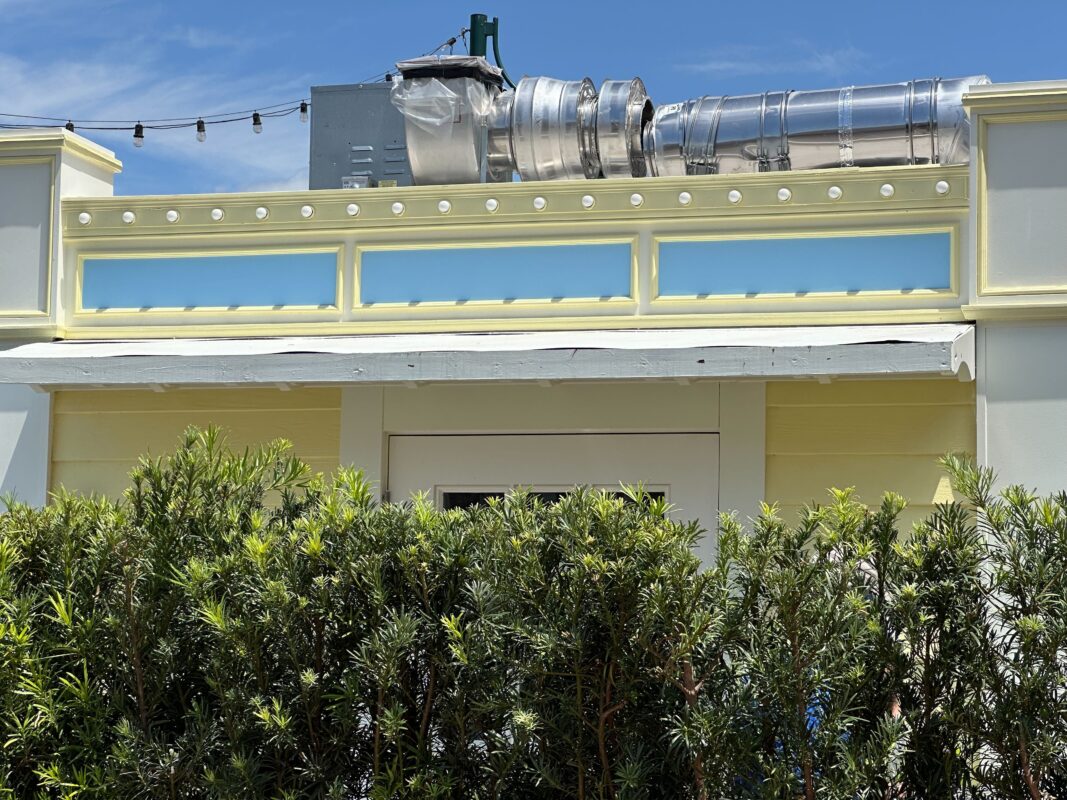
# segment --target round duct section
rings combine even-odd
[[[506,151],[523,181],[594,178],[600,175],[600,164],[595,144],[596,104],[597,95],[594,85],[588,78],[578,81],[564,81],[543,77],[520,79],[511,100],[502,102],[500,111],[490,115],[490,160],[497,165],[504,163]]]
[[[628,81],[605,81],[600,88],[597,103],[596,126],[596,138],[602,176],[606,178],[631,177],[643,177],[648,173],[642,146],[642,133],[646,124],[652,119],[654,110],[643,83],[639,78]]]
[[[773,92],[740,96],[708,96],[659,107],[644,132],[644,146],[650,174],[657,176],[756,172],[837,167],[967,163],[969,156],[969,124],[961,99],[968,86],[990,82],[984,75],[960,79],[924,79],[895,84],[812,91]]]

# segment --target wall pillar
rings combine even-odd
[[[43,505],[47,497],[50,441],[51,395],[36,392],[28,387],[15,385],[0,385],[0,498],[11,495],[17,500],[38,506]],[[4,508],[0,502],[0,512]]]
[[[973,86],[964,100],[972,117],[972,179],[977,186],[973,206],[972,286],[966,313],[977,322],[977,441],[979,462],[997,471],[999,485],[1019,484],[1046,493],[1067,489],[1067,224],[1067,163],[1061,155],[1067,137],[1067,81]]]
[[[1067,321],[1000,322],[978,323],[978,453],[980,462],[996,470],[999,485],[1019,484],[1046,494],[1067,489]]]

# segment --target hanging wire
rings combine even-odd
[[[284,117],[306,109],[310,104],[310,100],[306,98],[262,107],[258,109],[199,116],[194,118],[174,118],[142,119],[137,121],[76,119],[16,114],[0,112],[0,118],[27,120],[34,122],[12,123],[0,122],[0,128],[12,129],[16,128],[61,127],[101,131],[134,131],[140,124],[143,130],[171,130],[195,127],[200,119],[207,125],[223,124],[251,120],[257,114],[263,119]]]
[[[245,110],[190,117],[181,117],[129,120],[82,119],[67,117],[54,117],[0,112],[0,129],[22,129],[48,127],[93,131],[133,131],[140,134],[137,138],[143,142],[143,132],[147,130],[173,130],[197,127],[200,132],[204,126],[283,117],[299,112],[303,122],[310,104],[309,97],[294,100]],[[424,57],[436,54],[447,47],[451,53],[458,40],[462,39],[465,49],[469,52],[466,35],[470,29],[462,28],[458,35],[450,37],[436,47],[422,54]],[[392,79],[393,71],[384,71],[364,79],[360,83]],[[24,120],[24,122],[11,122],[7,120]]]
[[[424,57],[436,54],[446,47],[452,48],[461,38],[467,50],[467,40],[466,35],[470,32],[469,28],[463,27],[456,36],[451,37],[432,49],[422,53],[420,57]],[[376,73],[358,82],[359,83],[365,83],[376,82],[384,80],[389,81],[394,73],[391,69],[385,71]]]

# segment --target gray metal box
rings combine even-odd
[[[391,82],[311,87],[311,119],[309,189],[339,189],[346,185],[366,185],[374,187],[393,180],[398,187],[412,185],[411,168],[408,159],[403,115],[390,102]]]

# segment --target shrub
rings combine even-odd
[[[578,488],[553,504],[521,491],[473,510],[436,511],[423,497],[401,505],[377,503],[359,472],[342,471],[332,480],[313,475],[280,442],[236,454],[212,431],[188,433],[173,456],[140,462],[121,502],[59,494],[44,510],[12,503],[0,520],[0,792],[16,798],[556,798],[882,798],[1063,796],[1066,766],[1067,498],[1038,499],[1016,488],[993,498],[990,475],[957,459],[945,462],[966,502],[943,505],[908,537],[896,530],[903,500],[890,495],[872,512],[841,490],[788,525],[769,507],[748,527],[723,517],[716,559],[702,566],[691,552],[700,529],[668,520],[666,503],[636,487],[617,495]]]

